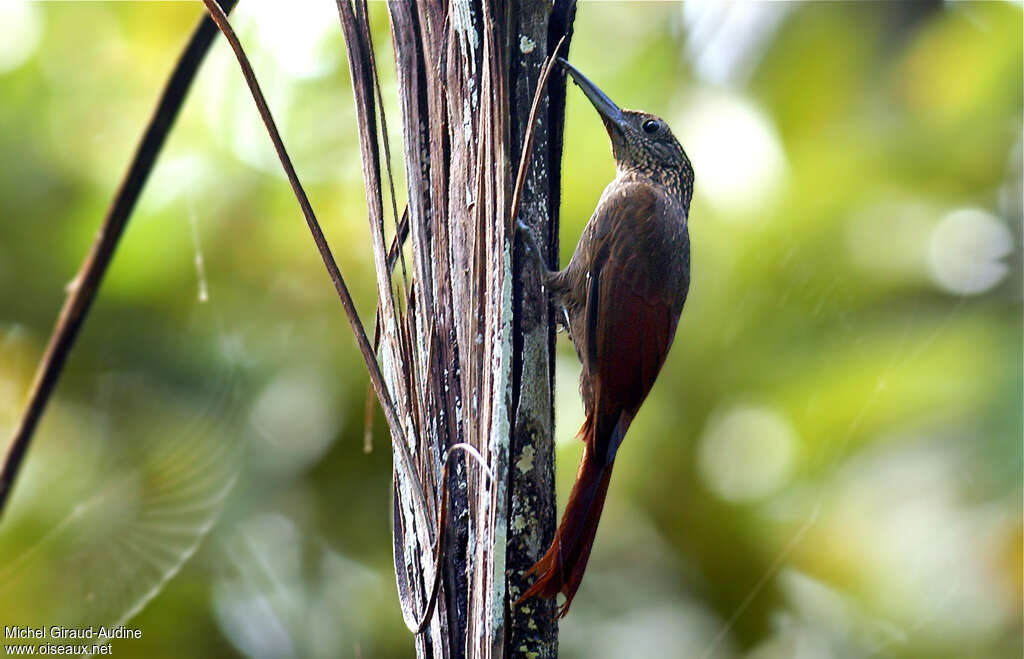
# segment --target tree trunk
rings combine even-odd
[[[522,574],[540,556],[553,534],[556,518],[553,463],[553,324],[537,272],[514,239],[510,215],[515,177],[532,102],[544,61],[570,29],[575,9],[573,0],[456,0],[389,3],[403,135],[411,267],[407,277],[392,276],[384,249],[372,53],[364,3],[339,0],[356,94],[379,281],[381,342],[380,357],[399,428],[392,428],[395,463],[394,544],[396,573],[404,615],[411,628],[428,606],[435,569],[442,570],[436,611],[416,640],[418,657],[556,657],[557,637],[553,602],[537,599],[515,608],[510,605],[527,586]],[[553,74],[539,108],[534,145],[518,214],[556,254],[562,129],[565,91],[564,76]],[[463,442],[481,453],[493,477],[460,454],[448,472],[448,511],[439,567],[435,565],[436,522],[443,506],[442,473],[447,450]]]

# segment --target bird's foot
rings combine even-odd
[[[530,228],[521,219],[517,219],[515,227],[517,236],[522,238],[528,253],[530,253],[537,266],[538,270],[542,273],[547,273],[549,269],[544,261],[542,253],[534,237]]]

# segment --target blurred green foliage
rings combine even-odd
[[[580,5],[572,47],[573,62],[623,105],[653,111],[667,118],[696,165],[691,294],[666,368],[625,443],[588,577],[562,630],[563,653],[575,657],[1016,657],[1021,655],[1022,547],[1022,329],[1021,325],[1022,19],[1019,3],[737,5],[762,17],[714,42],[727,24],[680,4],[586,3]],[[371,453],[362,452],[365,376],[349,330],[230,54],[216,45],[133,219],[31,454],[0,533],[0,624],[52,625],[128,616],[143,638],[113,642],[116,656],[411,656],[413,645],[400,620],[390,562],[390,455],[379,419]],[[176,53],[200,12],[194,3],[67,3],[4,4],[0,12],[17,36],[0,51],[0,435],[13,427],[66,286],[85,253]],[[372,317],[374,288],[349,81],[332,2],[290,15],[283,4],[244,1],[234,18],[365,320]],[[569,88],[560,256],[565,263],[613,168],[604,131],[585,98]],[[569,487],[578,457],[578,366],[567,342],[560,339],[558,370],[559,490]],[[385,7],[372,4],[379,62],[391,62]],[[392,67],[382,67],[394,145],[400,140]]]

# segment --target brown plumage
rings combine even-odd
[[[552,303],[561,315],[583,367],[580,386],[587,418],[580,432],[585,446],[575,485],[549,551],[528,571],[538,579],[522,596],[517,604],[535,595],[550,598],[561,592],[567,598],[557,614],[564,617],[580,584],[592,548],[617,451],[628,428],[655,381],[671,345],[689,287],[689,243],[687,221],[694,172],[682,148],[662,120],[647,113],[619,109],[603,92],[565,61],[561,61],[601,115],[610,136],[617,167],[617,178],[607,186],[566,268],[558,273],[542,268]],[[523,232],[535,255],[540,255],[528,232]]]

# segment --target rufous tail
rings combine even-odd
[[[539,576],[537,580],[517,601],[516,606],[533,596],[552,598],[560,592],[567,598],[558,612],[558,617],[564,616],[582,580],[595,538],[611,475],[613,462],[605,462],[593,454],[593,437],[584,436],[586,443],[575,484],[549,550],[526,574]],[[584,427],[584,433],[593,432],[593,424],[587,423]]]

